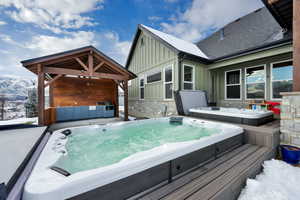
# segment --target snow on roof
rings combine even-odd
[[[175,48],[180,51],[190,54],[207,59],[208,58],[196,45],[192,43],[178,38],[160,31],[154,29],[149,27],[142,24],[141,25],[141,26],[157,36]]]

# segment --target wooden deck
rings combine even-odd
[[[165,184],[134,196],[130,200],[136,199],[147,200],[156,200],[160,199],[167,200],[214,200],[218,199],[227,200],[231,200],[237,198],[247,178],[255,176],[261,169],[261,165],[263,161],[269,158],[271,152],[270,148],[257,146],[257,145],[246,144],[222,156],[215,160],[205,164],[184,175],[175,179],[173,182]]]

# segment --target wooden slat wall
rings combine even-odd
[[[113,80],[105,79],[94,79],[82,78],[64,77],[57,80],[53,83],[52,91],[53,97],[53,105],[51,105],[55,107],[64,106],[77,106],[94,105],[98,102],[103,101],[109,101],[116,105],[116,97],[117,93],[116,88],[116,84]]]

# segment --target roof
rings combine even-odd
[[[292,38],[291,32],[283,33],[282,28],[270,13],[267,8],[264,7],[253,12],[227,25],[207,38],[202,40],[197,43],[198,47],[202,49],[207,56],[213,60],[225,57],[229,55],[262,46],[273,43],[277,41],[284,41]]]
[[[141,25],[141,26],[154,34],[172,46],[178,50],[178,51],[183,52],[200,57],[204,58],[208,58],[194,43],[183,40],[171,35],[154,29],[144,25]]]
[[[204,61],[208,60],[208,56],[195,44],[191,42],[180,39],[172,35],[159,31],[147,26],[140,24],[136,32],[127,60],[125,67],[128,68],[131,59],[139,36],[142,30],[148,33],[160,41],[168,47],[176,51],[176,53],[182,53],[197,57],[201,59]]]
[[[36,67],[33,67],[40,63],[42,63],[45,65],[49,66],[51,65],[57,67],[69,67],[73,69],[76,69],[76,63],[78,66],[78,64],[74,58],[76,56],[80,57],[84,60],[82,61],[87,61],[87,53],[91,51],[95,52],[98,56],[104,59],[111,64],[124,72],[128,73],[131,77],[136,77],[136,75],[128,70],[120,64],[97,49],[95,47],[91,46],[87,46],[79,48],[53,54],[35,58],[21,61],[21,62],[25,68],[27,68],[34,73],[37,73]],[[95,61],[95,65],[100,64]],[[106,73],[107,72],[112,72],[107,69]],[[101,70],[105,70],[104,66]],[[109,66],[106,66],[106,68],[109,68]],[[79,68],[81,68],[80,65]]]

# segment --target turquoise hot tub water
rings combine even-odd
[[[135,123],[130,123],[119,126],[86,127],[73,129],[72,134],[68,136],[67,142],[65,146],[67,153],[59,158],[55,165],[66,170],[72,174],[77,172],[102,167],[117,163],[122,160],[136,153],[149,150],[168,143],[175,143],[195,140],[215,134],[219,134],[221,131],[216,127],[206,127],[200,124],[184,123],[182,125],[170,124],[168,119],[163,120],[144,120],[143,122]]]

